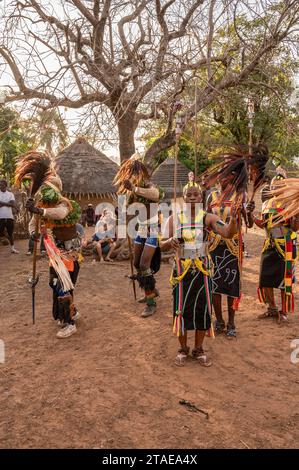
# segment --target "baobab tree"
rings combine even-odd
[[[73,0],[46,2],[35,0],[13,0],[6,5],[1,23],[0,51],[2,76],[2,83],[7,86],[6,103],[25,100],[44,110],[61,106],[76,109],[84,108],[87,114],[96,112],[104,122],[106,129],[111,124],[117,131],[121,162],[135,152],[135,132],[138,127],[142,127],[144,120],[157,119],[163,115],[168,117],[164,132],[147,150],[146,159],[149,163],[152,156],[174,144],[175,140],[174,120],[179,110],[182,114],[181,129],[195,115],[215,100],[216,96],[247,81],[263,60],[271,60],[271,54],[280,46],[289,47],[295,36],[299,18],[299,2],[295,0],[260,0],[255,4],[248,0]],[[195,102],[183,108],[177,103],[184,86],[195,74],[199,74]]]

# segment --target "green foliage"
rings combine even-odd
[[[298,114],[292,106],[290,98],[294,90],[294,78],[298,73],[298,65],[289,49],[281,45],[263,57],[248,78],[237,86],[228,90],[223,94],[219,94],[215,101],[201,113],[201,118],[208,126],[208,132],[211,137],[218,135],[218,150],[210,148],[210,155],[222,148],[233,145],[248,145],[249,139],[248,116],[247,109],[249,98],[254,102],[255,108],[253,135],[253,144],[262,143],[268,145],[271,157],[284,162],[285,166],[292,167],[295,157],[299,157],[299,121]],[[243,15],[235,20],[240,35],[251,45],[252,54],[255,54],[254,41],[260,41],[263,27],[263,18],[257,18],[253,21],[246,19]],[[236,71],[241,61],[243,67],[252,59],[249,53],[240,61],[239,52],[233,52],[231,66]],[[266,16],[270,29],[275,13],[283,7],[283,2],[270,9]],[[232,43],[236,40],[235,29],[224,28],[219,34],[230,38]],[[198,74],[198,85],[201,85],[202,75]],[[188,87],[187,96],[195,92]],[[219,42],[219,54],[223,46]],[[219,76],[224,69],[220,67]]]
[[[54,224],[58,226],[59,225],[63,226],[68,225],[74,225],[80,220],[81,214],[81,208],[79,204],[75,201],[74,200],[70,200],[73,210],[69,213],[67,217],[66,217],[62,220],[54,220]]]
[[[70,200],[73,209],[67,216],[67,217],[62,220],[54,220],[54,224],[57,226],[72,225],[76,224],[80,220],[81,214],[81,208],[79,204],[74,200]],[[50,205],[54,205],[58,202],[60,198],[60,194],[51,187],[46,186],[42,188],[41,193],[42,197],[42,201]]]
[[[197,142],[196,149],[195,147],[194,139],[186,133],[184,133],[181,138],[179,142],[179,150],[178,157],[179,161],[195,173],[195,155],[196,153],[196,158],[197,176],[204,172],[213,162],[213,159],[209,157],[208,153],[202,144],[203,143]]]
[[[31,142],[24,132],[21,125],[20,115],[14,110],[8,107],[0,106],[0,173],[7,178],[10,183],[12,183],[14,175],[17,156],[27,151],[31,146]]]
[[[167,150],[163,150],[163,151],[156,155],[153,160],[152,167],[154,171],[169,155],[169,151]],[[148,138],[146,135],[145,139],[146,141],[145,147],[148,148],[153,144],[153,142],[161,135],[157,135],[159,136],[153,137],[149,136]]]
[[[34,118],[29,121],[24,120],[18,112],[11,108],[6,106],[0,106],[0,174],[6,177],[13,184],[16,161],[16,157],[33,148],[37,148],[40,146],[47,149],[50,153],[54,153],[54,148],[60,148],[66,145],[68,133],[66,125],[56,109],[51,110],[41,111]]]
[[[56,109],[44,110],[40,110],[27,124],[27,132],[35,142],[35,147],[40,146],[46,149],[51,154],[55,153],[56,150],[66,146],[68,138],[68,132],[66,124],[63,119],[58,110]]]
[[[197,115],[196,128],[194,120],[188,123],[181,138],[179,145],[179,160],[194,172],[195,162],[195,136],[197,135],[196,149],[198,174],[205,170],[213,161],[215,156],[233,146],[248,146],[249,136],[248,102],[249,98],[254,102],[255,108],[253,136],[253,144],[263,143],[268,146],[272,159],[283,162],[284,166],[293,169],[295,160],[299,155],[299,120],[298,113],[291,103],[290,98],[294,90],[294,78],[298,67],[286,49],[277,48],[276,52],[265,57],[246,81],[219,94],[214,101]],[[200,91],[206,71],[201,70],[196,73],[196,78],[189,82],[181,98],[183,105],[183,113],[185,107],[192,105],[195,98],[195,88],[197,84],[197,97],[200,96]],[[173,155],[174,149],[162,152],[154,158],[154,166],[160,164],[169,154]],[[157,136],[162,135],[166,125],[162,120],[158,124]],[[148,145],[155,140],[152,136],[152,124],[146,136]],[[239,19],[248,34],[252,33],[247,23]],[[216,74],[220,79],[224,68],[220,66]],[[233,34],[227,30],[217,34],[229,34]],[[219,54],[222,47],[219,42]]]
[[[178,160],[188,168],[193,171],[195,171],[195,150],[193,138],[189,128],[187,128],[186,132],[183,133],[179,142],[179,147]],[[208,152],[203,144],[198,142],[196,148],[197,170],[198,175],[205,171],[213,162],[213,158],[209,156]],[[168,150],[164,150],[158,154],[153,158],[153,168],[156,169],[166,158],[170,156],[174,156],[174,147]],[[155,141],[157,137],[151,137],[146,140],[146,149]]]
[[[47,203],[48,204],[55,204],[58,202],[60,197],[58,193],[52,188],[47,186],[46,186],[42,188],[41,193],[43,202]]]
[[[289,90],[289,84],[286,80],[284,83],[280,82],[280,92],[278,96],[269,89],[260,89],[254,86],[248,89],[232,90],[228,93],[225,99],[219,99],[205,112],[206,116],[213,116],[214,120],[213,127],[218,131],[221,136],[219,143],[223,145],[247,145],[249,140],[249,135],[247,109],[247,99],[248,94],[255,103],[255,113],[253,121],[253,144],[263,143],[267,145],[271,156],[283,161],[286,166],[291,165],[294,160],[299,154],[299,118],[288,102]],[[284,76],[281,80],[285,80]]]
[[[238,145],[247,146],[249,141],[248,99],[253,100],[255,107],[253,138],[253,144],[263,143],[267,145],[273,159],[283,162],[284,166],[292,169],[295,159],[299,154],[299,123],[298,110],[293,109],[290,99],[294,86],[294,79],[298,74],[298,65],[290,48],[278,44],[276,48],[271,50],[262,57],[246,79],[236,80],[235,86],[220,92],[209,106],[204,106],[197,118],[197,132],[193,122],[188,122],[180,141],[179,159],[190,169],[194,170],[195,145],[197,150],[198,173],[202,172],[213,160],[214,156],[232,146]],[[213,56],[227,56],[226,61],[212,65],[212,78],[214,87],[229,75],[235,73],[237,79],[240,71],[250,64],[263,41],[265,24],[270,29],[285,6],[285,1],[275,3],[261,16],[252,17],[244,13],[236,17],[234,22],[224,21],[223,26],[216,31],[213,40]],[[201,67],[194,72],[194,78],[188,81],[180,98],[183,104],[182,113],[196,101],[204,97],[208,75],[207,67]],[[162,135],[167,123],[160,119],[157,135]],[[155,158],[155,164],[159,163],[165,156],[164,152]],[[147,138],[152,138],[151,130],[154,126],[150,124]],[[244,48],[239,48],[241,38],[244,42]],[[231,52],[227,55],[228,46]]]

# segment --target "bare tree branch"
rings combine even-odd
[[[105,28],[107,20],[109,17],[109,11],[111,4],[111,0],[105,0],[104,6],[102,12],[101,17],[98,21],[95,26],[94,37],[94,50],[95,59],[96,61],[99,56],[102,56],[103,46],[103,41]],[[96,10],[97,19],[98,19],[99,9],[99,5],[96,5],[97,2],[95,2],[94,10]],[[112,44],[111,41],[110,44]]]
[[[214,32],[214,24],[213,17],[216,0],[211,0],[210,4],[209,13],[209,31],[207,45],[207,70],[208,80],[210,80],[212,76],[211,61],[212,48],[212,44]]]
[[[158,151],[174,144],[174,121],[178,110],[175,104],[182,83],[188,82],[194,75],[198,76],[196,103],[185,102],[183,117],[183,125],[230,88],[242,86],[246,83],[256,82],[254,74],[263,60],[275,60],[275,53],[283,47],[296,52],[294,41],[299,21],[299,4],[297,0],[263,0],[255,4],[249,0],[128,0],[124,1],[118,0],[56,0],[55,9],[52,4],[34,0],[12,0],[0,19],[0,56],[2,60],[0,73],[5,79],[9,92],[6,101],[36,100],[34,104],[46,109],[61,106],[77,109],[88,105],[92,112],[84,120],[95,119],[95,124],[86,124],[93,128],[98,124],[102,131],[106,123],[107,129],[118,136],[121,159],[128,158],[135,150],[134,131],[144,120],[165,118],[165,133],[147,152],[148,160]]]
[[[97,20],[90,12],[82,3],[80,0],[71,0],[71,1],[83,15],[93,26],[96,26],[97,22]]]
[[[124,25],[127,23],[131,22],[138,17],[138,16],[145,7],[149,2],[151,0],[143,0],[137,8],[130,14],[124,17],[119,21],[118,26],[119,33],[121,40],[123,46],[127,53],[127,55],[129,59],[133,57],[133,53],[127,40],[126,36],[124,32]]]

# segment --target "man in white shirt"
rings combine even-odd
[[[6,180],[2,179],[0,181],[0,237],[4,237],[5,228],[7,233],[11,248],[11,253],[19,253],[14,246],[14,239],[13,235],[14,227],[14,218],[12,208],[15,207],[15,198],[13,194],[7,190],[7,184]]]

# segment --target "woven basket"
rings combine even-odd
[[[76,238],[77,234],[75,225],[71,226],[65,227],[54,227],[52,231],[53,231],[53,235],[57,240],[64,241],[71,240],[75,238]]]

